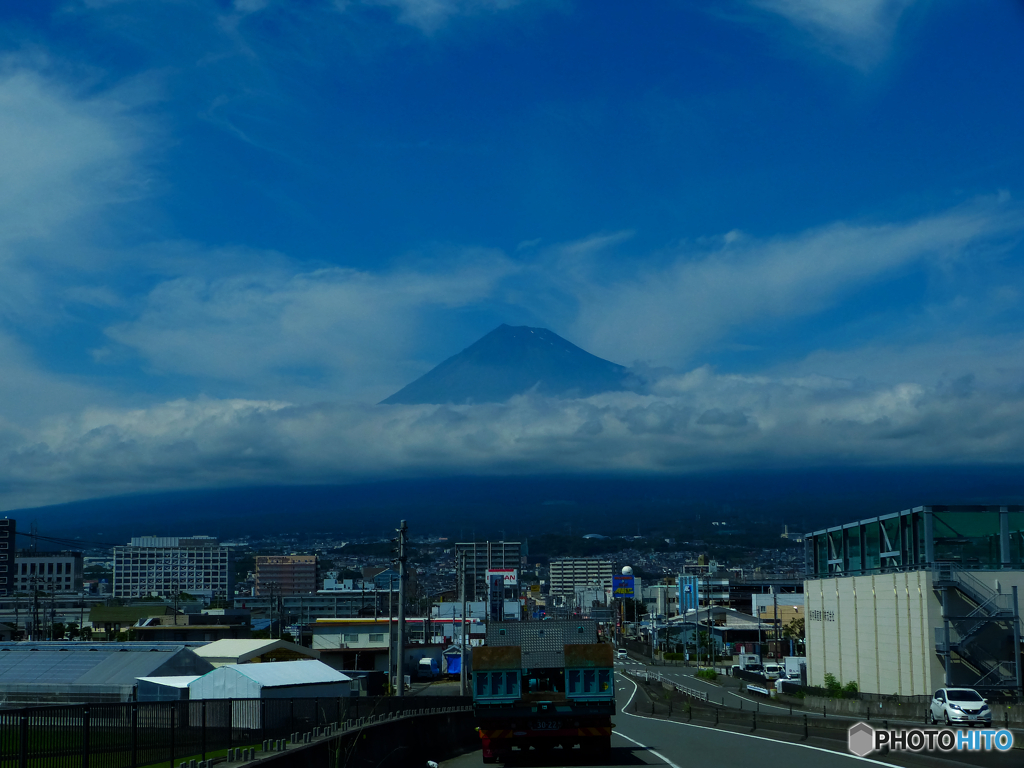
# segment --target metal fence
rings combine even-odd
[[[460,697],[354,697],[350,698],[239,699],[77,705],[0,710],[0,768],[136,768],[166,764],[173,768],[176,759],[194,758],[206,760],[208,755],[228,749],[258,745],[267,740],[286,739],[330,724],[345,727],[367,725],[387,719],[448,711],[461,711],[471,706],[471,699]]]

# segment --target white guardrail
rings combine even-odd
[[[655,682],[672,685],[678,691],[696,700],[704,702],[708,702],[708,693],[700,691],[681,685],[675,681],[669,680],[659,673],[646,671],[631,671],[628,673],[635,676],[639,679],[643,679],[647,682]]]

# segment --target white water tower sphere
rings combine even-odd
[[[633,575],[633,570],[631,566],[624,566],[622,569],[622,575],[627,575],[625,576]]]

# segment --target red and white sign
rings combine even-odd
[[[518,582],[518,573],[517,569],[508,568],[510,569],[488,569],[487,572],[488,582],[492,575],[497,576],[502,576],[504,585],[507,587],[517,586]]]

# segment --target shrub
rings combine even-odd
[[[843,686],[842,690],[844,698],[856,698],[858,693],[858,686],[856,681],[849,681]]]
[[[716,680],[718,676],[714,669],[701,669],[696,673],[696,677],[707,680],[712,681]]]
[[[824,687],[829,698],[836,698],[842,696],[842,686],[839,680],[831,673],[826,673],[824,676]]]

